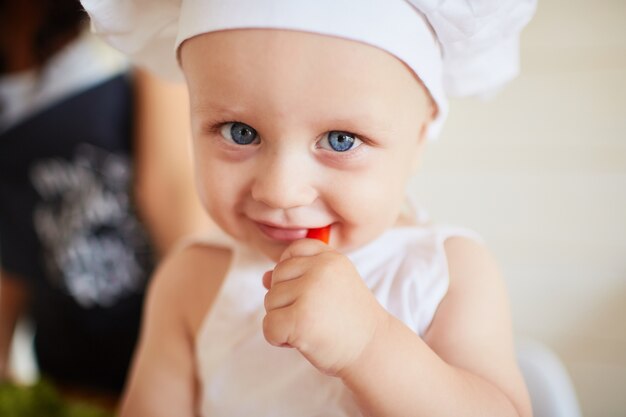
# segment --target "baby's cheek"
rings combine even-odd
[[[340,217],[341,229],[337,231],[341,240],[346,249],[353,249],[363,245],[374,239],[384,232],[387,228],[394,224],[400,211],[401,203],[397,203],[398,197],[392,193],[379,193],[375,190],[369,189],[353,189],[348,192],[344,192],[338,204],[333,207]]]
[[[393,181],[383,181],[379,178],[373,178],[367,184],[363,184],[350,190],[349,197],[350,211],[361,218],[365,217],[370,219],[370,221],[383,217],[399,210],[404,199],[404,194],[403,187]]]

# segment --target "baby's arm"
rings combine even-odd
[[[367,416],[460,416],[529,417],[531,413],[528,397],[515,360],[506,292],[494,263],[486,249],[468,239],[454,238],[446,243],[450,274],[450,287],[424,340],[382,308],[364,284],[349,260],[326,245],[307,239],[296,242],[286,250],[274,271],[264,276],[264,283],[269,289],[265,302],[267,313],[264,322],[265,337],[272,345],[296,347],[307,359],[323,373],[340,377],[352,392]]]
[[[381,329],[360,358],[341,374],[342,380],[352,389],[364,410],[371,416],[403,416],[418,415],[441,416],[514,416],[527,417],[532,415],[527,392],[515,359],[508,301],[505,289],[494,262],[486,249],[468,239],[452,238],[445,245],[449,261],[450,287],[424,339],[418,337],[398,320],[389,316],[388,325]]]
[[[196,401],[197,383],[194,358],[194,343],[195,335],[208,306],[218,289],[227,266],[227,259],[221,251],[199,246],[191,246],[169,256],[162,264],[152,280],[147,297],[141,333],[132,368],[123,399],[120,416],[134,417],[138,416],[165,417],[176,416],[183,417],[196,415]]]

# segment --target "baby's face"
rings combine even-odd
[[[213,219],[229,234],[256,247],[272,259],[277,259],[291,241],[304,237],[308,229],[332,225],[331,246],[343,251],[354,249],[372,240],[397,221],[405,196],[405,189],[422,147],[426,124],[431,120],[432,108],[427,93],[410,70],[394,57],[376,48],[352,41],[306,33],[278,30],[234,30],[201,35],[186,41],[181,48],[181,62],[189,87],[197,182],[201,200]]]

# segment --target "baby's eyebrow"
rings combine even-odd
[[[333,118],[327,122],[347,130],[353,129],[355,134],[359,132],[367,133],[365,132],[385,133],[391,131],[392,123],[388,120],[373,116],[368,113],[366,114],[357,114],[351,117],[343,117]]]
[[[226,106],[220,103],[214,102],[191,102],[190,111],[203,117],[232,119],[234,120],[241,115],[246,114],[246,110],[241,106]]]

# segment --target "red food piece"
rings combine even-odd
[[[329,243],[331,226],[327,224],[327,226],[321,228],[317,228],[309,229],[306,236],[307,238],[316,239],[321,241],[327,244]]]

